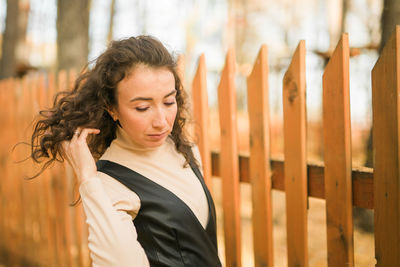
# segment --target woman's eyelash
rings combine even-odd
[[[138,110],[136,111],[142,112],[147,110],[148,108],[149,107],[141,108],[138,107],[134,109]]]
[[[149,107],[145,107],[141,108],[140,107],[136,107],[135,109],[140,112],[142,112],[146,111]],[[176,102],[174,101],[170,102],[165,102],[164,104],[168,106],[174,105]]]

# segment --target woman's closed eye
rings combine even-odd
[[[135,107],[135,109],[139,112],[143,112],[149,109],[149,107],[147,106],[142,106],[144,107],[138,106],[140,107]],[[168,106],[172,106],[172,105],[176,104],[176,101],[174,100],[170,100],[172,101],[168,101],[164,102],[164,105]]]
[[[172,101],[170,101],[164,102],[164,105],[169,106],[171,106],[175,104],[177,102],[174,100]]]
[[[146,111],[149,107],[136,107],[135,109],[140,112],[142,112]]]

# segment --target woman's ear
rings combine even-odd
[[[118,119],[117,112],[113,109],[115,108],[107,108],[107,111],[114,121],[117,121]]]

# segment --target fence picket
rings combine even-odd
[[[348,38],[348,34],[343,34],[325,69],[323,76],[323,117],[324,139],[325,188],[326,210],[326,218],[328,247],[328,266],[354,266],[353,224],[352,213],[352,188],[351,141],[350,107],[349,88],[349,55],[350,57]]]
[[[269,139],[269,112],[268,89],[268,69],[267,46],[263,45],[260,50],[251,73],[247,80],[248,107],[250,130],[250,156],[249,160],[250,168],[250,180],[252,187],[252,209],[254,261],[255,266],[273,266],[272,221],[271,188],[271,172],[269,164],[270,161],[269,156],[270,148]]]
[[[22,180],[23,186],[29,188],[29,194],[28,203],[31,214],[30,222],[31,226],[32,246],[32,257],[31,261],[38,265],[44,261],[45,254],[41,252],[46,244],[42,239],[41,233],[43,225],[41,224],[40,203],[42,195],[40,191],[40,186],[41,180],[34,179],[32,180]],[[30,74],[29,76],[28,96],[26,110],[27,110],[26,119],[28,123],[24,133],[24,141],[28,143],[30,140],[29,134],[32,130],[33,120],[39,109],[39,96],[39,73]],[[25,143],[24,148],[24,158],[28,158],[26,163],[28,167],[25,169],[25,173],[21,179],[25,179],[33,175],[32,171],[35,169],[34,163],[29,159],[30,149]]]
[[[241,266],[240,206],[240,201],[239,196],[240,190],[239,185],[237,139],[236,112],[235,63],[235,57],[234,52],[231,48],[227,54],[224,68],[222,72],[221,79],[218,88],[218,98],[220,119],[221,141],[221,166],[225,167],[221,169],[222,189],[222,198],[224,214],[225,251],[226,267],[237,267]]]
[[[8,228],[9,234],[6,243],[10,248],[9,262],[11,266],[21,264],[23,258],[18,251],[24,248],[24,223],[21,211],[17,208],[22,206],[22,195],[21,188],[19,185],[19,170],[14,162],[19,158],[15,155],[19,154],[15,152],[10,158],[9,165],[9,169],[14,175],[8,179],[7,197],[8,199],[8,210],[7,214],[10,218]],[[21,113],[19,113],[20,107],[19,101],[21,92],[21,81],[19,80],[10,79],[8,91],[10,92],[10,102],[12,103],[10,107],[10,118],[13,131],[12,135],[10,137],[10,141],[14,144],[18,141],[17,137],[19,133],[19,125],[18,121],[20,118]]]
[[[199,61],[196,73],[193,79],[192,86],[192,101],[193,111],[195,122],[195,126],[196,140],[198,140],[198,147],[201,155],[204,179],[210,191],[212,191],[211,176],[211,160],[210,147],[208,133],[208,99],[207,92],[206,69],[206,65],[204,53],[199,57]]]
[[[41,233],[42,239],[45,244],[45,246],[42,245],[42,250],[44,262],[44,266],[53,266],[55,263],[54,256],[55,258],[55,244],[53,241],[52,234],[50,230],[52,229],[50,223],[52,222],[49,220],[50,216],[50,209],[48,209],[48,203],[51,201],[47,190],[47,183],[49,178],[48,172],[44,172],[38,180],[39,185],[40,189],[40,196],[37,196],[40,198],[41,226]],[[46,83],[47,75],[41,74],[39,79],[38,106],[38,110],[44,110],[48,105],[48,101],[47,96],[48,92]]]
[[[396,26],[396,29],[387,42],[377,62],[372,71],[373,123],[374,176],[375,180],[374,184],[375,234],[375,255],[377,262],[377,266],[400,266],[400,194],[399,163],[400,158],[399,143],[400,134],[399,131],[399,121],[400,69],[400,26]]]
[[[63,164],[58,164],[53,167],[53,188],[56,192],[55,196],[56,206],[56,227],[57,231],[58,253],[60,256],[60,264],[67,266],[71,266],[72,263],[71,258],[71,232],[69,231],[71,223],[71,219],[68,205],[69,201],[68,196],[68,178],[65,174],[65,169]],[[68,76],[66,71],[60,71],[58,74],[57,92],[62,91],[67,89],[68,83]]]
[[[286,202],[287,234],[288,266],[308,266],[307,211],[307,174],[306,151],[306,108],[305,89],[306,85],[305,76],[305,42],[301,40],[293,56],[292,61],[283,79],[283,100],[284,122],[284,155],[285,159],[284,168],[284,175]]]
[[[5,209],[5,197],[4,178],[0,180],[0,197],[0,213],[0,218],[4,218],[0,220],[0,236],[4,239],[5,231],[5,214],[6,216]],[[2,176],[7,176],[6,169],[6,154],[4,151],[7,149],[5,145],[6,142],[0,142],[0,172],[4,175]],[[4,108],[6,105],[5,83],[2,81],[0,81],[0,106]],[[6,252],[6,248],[2,247],[5,245],[2,243],[0,243],[0,262],[5,262]],[[0,112],[0,120],[3,124],[3,128],[8,126],[7,121],[6,112]],[[0,131],[0,140],[7,140],[6,137],[5,131]],[[6,108],[4,111],[8,111]]]

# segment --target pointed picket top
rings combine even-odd
[[[306,52],[305,45],[305,41],[301,40],[298,45],[293,55],[292,60],[285,74],[283,79],[283,83],[288,86],[289,91],[285,97],[288,97],[291,104],[299,94],[299,90],[305,91],[305,56]],[[296,87],[301,86],[301,89]]]
[[[222,89],[234,87],[235,79],[235,69],[236,65],[235,58],[235,52],[233,48],[229,48],[231,49],[228,49],[227,54],[225,59],[225,63],[224,67],[222,71],[220,82],[218,88],[219,95],[221,92],[222,94],[221,89]]]
[[[324,171],[325,179],[324,183],[326,204],[326,216],[328,260],[328,266],[354,266],[353,218],[352,213],[353,200],[352,199],[352,169],[351,146],[351,135],[349,79],[349,59],[350,55],[348,35],[343,34],[329,61],[325,69],[323,76],[323,117],[324,161],[325,167]]]
[[[192,102],[193,110],[195,121],[195,134],[202,160],[203,173],[204,179],[210,191],[212,191],[211,170],[211,158],[209,141],[208,134],[208,100],[207,91],[206,68],[205,58],[204,54],[200,54],[198,65],[192,84]]]
[[[269,112],[268,89],[268,70],[267,45],[262,45],[251,73],[247,80],[248,109],[249,117],[250,151],[249,167],[250,177],[250,181],[252,188],[252,203],[253,213],[258,215],[252,217],[253,231],[254,266],[273,266],[273,242],[272,221],[271,188],[271,172],[269,162],[270,147],[269,138]]]
[[[38,100],[39,106],[39,110],[42,110],[48,107],[49,107],[47,100],[47,93],[48,93],[46,89],[46,76],[44,73],[40,73],[39,78],[39,89],[38,96],[39,102]]]
[[[324,70],[323,79],[325,79],[325,76],[332,72],[332,76],[336,74],[339,79],[341,79],[336,82],[340,83],[344,83],[348,88],[348,84],[349,76],[348,68],[341,66],[348,66],[349,58],[350,54],[349,49],[349,43],[348,34],[344,33],[339,41],[337,46],[332,54],[330,59]]]
[[[199,57],[198,64],[196,72],[194,79],[194,80],[198,80],[203,82],[206,74],[206,67],[205,56],[203,52]]]
[[[254,79],[254,77],[261,77],[261,79],[268,78],[268,75],[265,76],[261,74],[264,73],[268,73],[268,50],[267,45],[263,44],[260,49],[253,67],[252,71],[247,79],[250,80]]]
[[[400,233],[400,181],[399,177],[400,163],[400,152],[399,113],[400,107],[399,103],[400,87],[400,26],[398,25],[386,43],[377,62],[372,71],[372,95],[373,117],[373,140],[374,162],[374,206],[375,250],[376,266],[400,266],[400,245],[399,241]]]
[[[219,117],[220,123],[220,138],[221,142],[220,149],[220,165],[222,184],[222,199],[224,215],[225,249],[226,267],[241,267],[241,247],[240,216],[239,167],[237,141],[236,104],[235,71],[235,55],[233,49],[229,49],[227,54],[224,68],[222,72],[221,79],[218,88]]]
[[[284,174],[287,218],[296,218],[296,220],[288,220],[287,225],[287,236],[288,266],[308,266],[308,255],[307,198],[308,194],[307,187],[306,136],[306,101],[305,97],[306,83],[305,74],[306,76],[305,57],[306,52],[305,45],[305,41],[301,39],[295,51],[290,64],[283,78],[283,93],[284,135],[284,155],[285,159],[284,170]]]
[[[185,83],[185,74],[184,76],[185,70],[185,56],[183,54],[179,54],[177,60],[177,67],[176,65],[177,72],[183,86]]]

